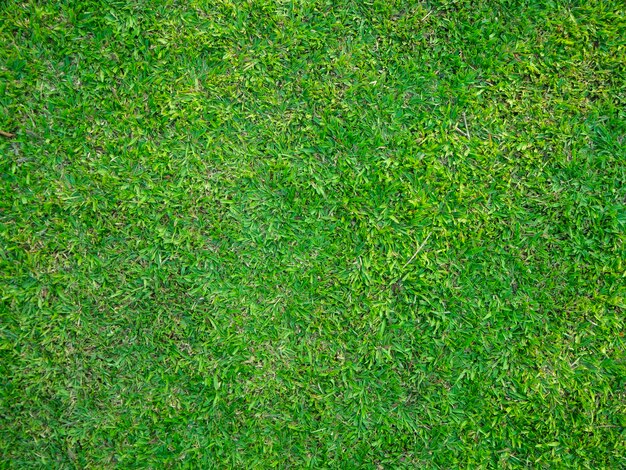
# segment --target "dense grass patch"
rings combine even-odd
[[[9,1],[0,3],[0,372],[0,444],[3,466],[22,467],[327,467],[333,468],[626,467],[625,250],[626,202],[626,19],[623,1],[248,1]]]

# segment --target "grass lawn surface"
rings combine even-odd
[[[626,464],[626,9],[623,1],[399,0],[203,1],[7,1],[0,2],[0,462],[1,468],[624,468]]]

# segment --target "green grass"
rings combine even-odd
[[[273,468],[617,468],[626,466],[626,140],[626,14],[623,1],[267,1],[66,1],[0,2],[0,158],[0,467],[58,468]]]

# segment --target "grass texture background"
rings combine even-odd
[[[173,1],[0,1],[0,379],[0,451],[3,468],[616,468],[626,466],[625,250],[626,204],[626,21],[623,1],[444,0],[420,1]]]

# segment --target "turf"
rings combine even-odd
[[[322,1],[5,1],[0,3],[0,453],[3,467],[56,468],[424,468],[616,468],[626,466],[626,250],[626,14],[623,1]]]

